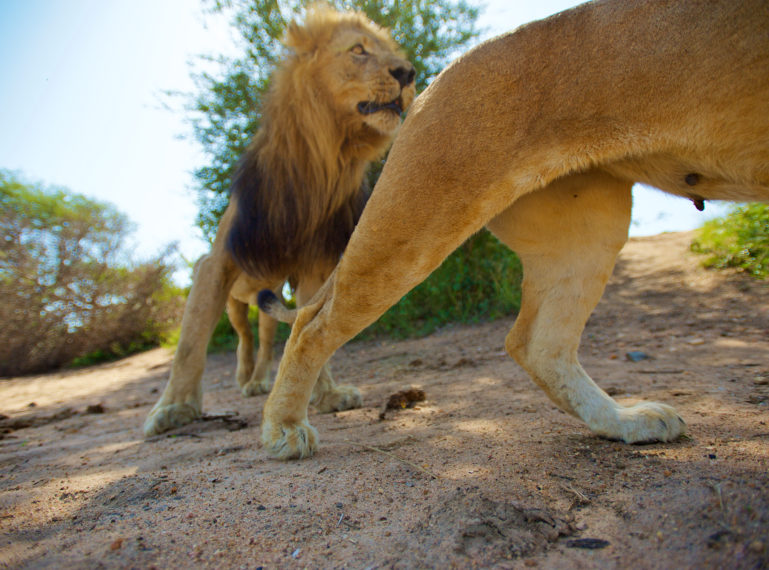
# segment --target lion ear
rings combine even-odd
[[[284,44],[288,47],[292,49],[297,53],[312,51],[312,38],[306,29],[295,21],[291,21],[288,25],[285,32]]]

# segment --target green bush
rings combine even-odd
[[[765,279],[769,273],[769,205],[755,203],[735,207],[727,216],[706,222],[700,230],[691,247],[692,251],[707,256],[704,262],[705,267],[724,268],[737,268],[758,278]]]
[[[515,314],[520,308],[521,294],[522,267],[519,258],[485,229],[470,238],[450,256],[422,283],[411,291],[358,337],[386,336],[393,338],[402,338],[426,335],[445,325],[453,323],[473,323]]]

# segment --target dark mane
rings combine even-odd
[[[283,279],[296,275],[298,269],[311,267],[320,260],[336,263],[343,252],[358,221],[368,198],[368,185],[365,181],[333,211],[327,212],[324,219],[311,228],[306,225],[315,217],[305,210],[311,205],[296,192],[313,193],[313,188],[298,189],[292,184],[280,184],[262,170],[256,160],[255,153],[247,153],[242,159],[232,183],[232,196],[237,206],[227,241],[228,250],[240,268],[251,276]]]

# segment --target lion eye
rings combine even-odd
[[[358,55],[366,55],[367,53],[364,47],[360,44],[355,44],[350,50],[353,54]]]

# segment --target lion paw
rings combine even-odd
[[[143,428],[145,436],[150,437],[190,423],[199,418],[201,414],[200,409],[188,403],[177,404],[156,405],[151,411],[145,421]]]
[[[605,434],[612,438],[620,439],[628,443],[638,443],[659,441],[666,442],[674,440],[686,433],[686,424],[673,407],[665,404],[650,402],[643,402],[619,410],[619,433],[611,434]]]
[[[325,413],[336,411],[340,411],[362,407],[362,397],[360,392],[356,387],[348,385],[339,385],[315,398],[311,402],[318,412]]]
[[[249,368],[238,365],[236,372],[236,382],[238,387],[242,388],[249,383],[250,378],[251,379],[253,367]]]
[[[269,393],[271,387],[269,378],[265,378],[260,381],[255,380],[251,380],[241,387],[241,391],[244,396],[249,397],[255,396],[261,394]]]
[[[262,433],[261,440],[266,450],[275,458],[284,460],[311,457],[317,448],[318,435],[316,429],[308,423],[306,419],[293,423],[273,423],[265,419],[262,425]]]

